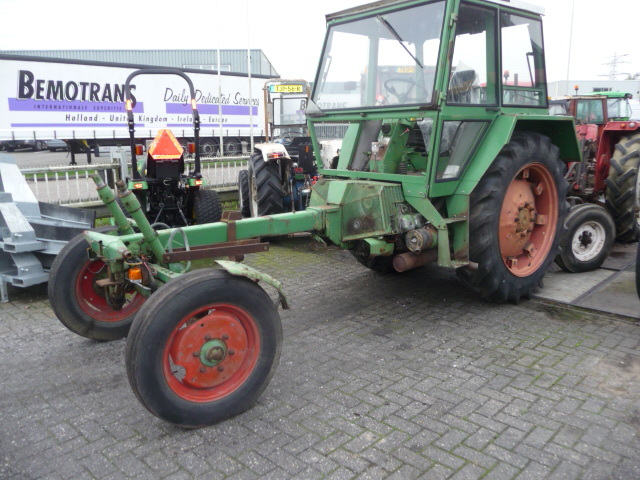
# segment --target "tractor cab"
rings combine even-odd
[[[631,116],[631,108],[628,101],[633,97],[630,93],[616,92],[597,92],[592,94],[573,96],[568,101],[569,114],[575,117],[578,122],[582,124],[587,124],[604,125],[611,121],[627,121]]]
[[[496,1],[483,3],[434,1],[415,4],[387,1],[387,10],[359,7],[327,16],[328,28],[322,58],[307,111],[312,139],[316,130],[331,125],[346,125],[341,151],[334,168],[320,171],[326,175],[389,180],[415,185],[414,190],[429,191],[433,196],[449,195],[457,190],[484,139],[503,119],[501,113],[525,115],[543,115],[547,113],[547,96],[540,10],[529,5]]]

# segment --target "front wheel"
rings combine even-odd
[[[126,356],[127,373],[132,388],[137,397],[149,411],[160,418],[180,426],[194,428],[213,424],[241,413],[253,405],[271,380],[279,360],[282,338],[282,327],[276,307],[265,291],[252,281],[220,270],[207,269],[188,273],[167,283],[154,294],[154,301],[147,303],[137,316],[127,341]]]
[[[511,140],[501,151],[471,194],[469,226],[469,247],[470,261],[479,264],[476,270],[458,269],[459,276],[485,298],[501,302],[507,301],[518,302],[521,297],[529,297],[534,289],[541,284],[545,271],[556,255],[567,206],[565,199],[567,184],[563,177],[563,165],[559,158],[559,149],[551,143],[548,137],[532,132],[515,133]]]
[[[52,309],[60,321],[71,331],[86,338],[103,341],[120,339],[126,336],[137,312],[147,298],[140,294],[130,285],[125,285],[125,304],[117,310],[109,303],[104,289],[96,285],[98,280],[108,278],[107,265],[101,260],[88,258],[87,254],[88,244],[82,234],[69,241],[56,257],[52,265],[48,286],[48,295]],[[115,227],[108,227],[101,230],[105,233]]]
[[[590,271],[599,268],[607,258],[612,248],[615,236],[615,225],[612,217],[604,208],[594,204],[580,204],[572,207],[565,221],[565,229],[560,242],[560,252],[556,258],[556,263],[565,271],[575,273]]]

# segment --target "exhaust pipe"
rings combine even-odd
[[[396,255],[393,259],[393,267],[398,272],[402,272],[417,268],[425,265],[428,263],[436,262],[438,259],[438,253],[437,249],[430,249],[417,254],[415,253],[409,252]]]

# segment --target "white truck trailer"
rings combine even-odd
[[[86,153],[89,163],[92,149],[99,156],[99,147],[122,145],[128,145],[129,140],[124,103],[124,83],[130,73],[145,66],[0,54],[0,143],[8,150],[29,146],[38,150],[46,140],[59,139],[66,141],[72,151],[72,164],[76,153]],[[239,153],[250,144],[252,135],[257,143],[264,138],[264,122],[263,87],[267,76],[232,73],[183,69],[192,80],[196,89],[196,99],[201,117],[201,153],[208,155],[216,154],[222,145],[224,155]],[[191,109],[184,82],[176,76],[142,76],[136,79],[136,86],[140,93],[134,108],[137,135],[141,144],[153,139],[160,128],[170,128],[183,144],[189,143],[192,134]]]

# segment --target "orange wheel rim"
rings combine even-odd
[[[163,373],[169,387],[174,393],[186,400],[194,402],[208,402],[218,400],[229,395],[243,385],[254,369],[261,353],[259,328],[253,316],[238,306],[226,304],[212,304],[197,309],[180,320],[166,342],[163,355]]]
[[[558,195],[554,180],[547,167],[535,162],[520,169],[508,186],[501,208],[499,228],[499,239],[500,253],[504,263],[512,274],[519,277],[525,277],[538,270],[548,256],[554,241],[558,216]]]

